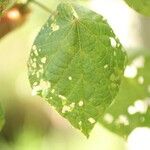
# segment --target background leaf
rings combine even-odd
[[[79,6],[73,6],[67,3],[62,3],[57,7],[58,14],[54,18],[50,18],[43,27],[36,39],[32,48],[28,66],[29,70],[29,79],[33,90],[33,94],[42,96],[63,116],[70,121],[73,126],[79,129],[87,136],[100,116],[111,103],[118,91],[123,70],[124,70],[125,54],[122,50],[122,46],[107,23],[102,17],[91,11]]]
[[[150,127],[150,118],[149,120],[150,114],[150,74],[149,70],[150,62],[150,55],[148,54],[137,54],[134,58],[130,59],[129,65],[128,65],[126,70],[125,71],[125,76],[122,83],[119,94],[117,95],[116,99],[113,104],[109,107],[104,116],[100,119],[100,123],[101,123],[106,127],[112,131],[124,137],[127,137],[130,132],[137,127]]]
[[[148,0],[125,0],[130,7],[134,9],[138,12],[146,16],[150,16],[150,1]]]

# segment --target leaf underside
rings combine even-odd
[[[150,16],[150,0],[125,0],[129,6],[141,14],[145,16]]]
[[[113,104],[108,108],[103,117],[101,117],[100,122],[102,124],[113,132],[118,134],[123,137],[127,137],[131,131],[135,129],[137,127],[150,127],[150,77],[150,73],[149,69],[150,63],[150,55],[137,54],[134,58],[131,59],[128,65],[129,67],[133,67],[134,65],[143,63],[142,67],[137,67],[137,74],[134,78],[124,77],[120,90]],[[132,70],[128,73],[130,74]]]
[[[125,54],[120,43],[107,23],[101,16],[81,6],[76,6],[66,3],[61,3],[58,7],[56,16],[48,19],[46,23],[42,28],[33,45],[28,63],[29,75],[29,79],[33,90],[32,95],[39,95],[44,98],[64,117],[75,127],[79,129],[88,137],[91,130],[98,119],[104,112],[107,107],[111,104],[118,91],[123,70],[124,70]]]

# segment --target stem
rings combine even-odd
[[[26,6],[27,5],[31,2],[42,8],[44,10],[51,14],[54,14],[54,12],[47,7],[41,3],[34,0],[29,0],[26,2]]]

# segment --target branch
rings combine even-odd
[[[44,10],[51,14],[54,14],[54,11],[51,10],[47,7],[41,3],[34,0],[28,0],[26,4],[27,6],[29,3],[33,3],[40,7]]]

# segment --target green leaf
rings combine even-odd
[[[125,0],[129,6],[138,12],[146,16],[150,16],[150,0]]]
[[[1,106],[0,104],[0,132],[3,126],[5,121],[3,120],[5,120],[4,117],[4,113]]]
[[[32,48],[28,65],[30,82],[33,89],[33,94],[43,97],[63,116],[70,121],[73,126],[79,129],[88,137],[89,133],[98,119],[104,112],[107,107],[111,104],[118,91],[123,70],[124,70],[125,54],[122,50],[122,46],[105,20],[97,14],[81,6],[76,6],[66,3],[61,3],[57,9],[57,15],[54,17],[49,19],[42,28],[34,43]]]
[[[0,0],[0,14],[1,14],[6,10],[12,6],[17,0]]]
[[[150,69],[149,71],[150,65],[150,55],[146,54],[144,55],[139,54],[130,60],[129,64],[125,70],[125,76],[122,83],[119,94],[117,95],[116,99],[113,104],[109,107],[104,116],[105,117],[101,117],[100,122],[101,123],[106,127],[112,131],[124,137],[127,137],[130,132],[137,127],[150,127],[150,118],[149,120],[150,114]]]

